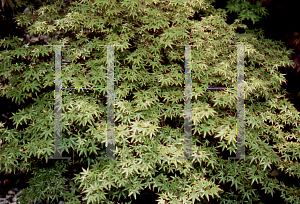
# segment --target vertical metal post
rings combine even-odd
[[[116,150],[114,142],[115,142],[114,123],[114,110],[115,98],[115,94],[114,90],[115,90],[114,84],[115,80],[114,73],[114,46],[123,46],[121,45],[100,45],[103,46],[107,46],[107,88],[106,86],[107,92],[107,125],[106,146],[106,157],[97,157],[97,159],[119,159],[123,157],[115,157],[115,152]]]
[[[107,99],[107,134],[106,153],[108,158],[114,158],[115,148],[114,143],[115,139],[114,134],[114,106],[115,102],[114,83],[114,48],[112,45],[108,45],[107,48]]]
[[[188,159],[189,158],[191,158],[192,150],[192,108],[191,99],[192,89],[191,68],[191,46],[186,44],[185,49],[185,90],[184,94],[185,98],[184,121],[184,157]]]
[[[61,88],[62,84],[61,73],[61,63],[62,57],[61,46],[63,45],[55,45],[55,94],[54,115],[54,157],[48,158],[51,159],[71,159],[71,157],[62,157],[62,115],[61,117],[62,111],[62,103]],[[46,158],[46,162],[48,160],[47,156]]]
[[[184,46],[185,48],[185,61],[184,66],[185,70],[184,74],[185,76],[184,81],[185,79],[185,88],[184,95],[185,99],[184,116],[184,157],[179,157],[175,159],[198,159],[198,157],[192,157],[192,105],[191,101],[192,97],[192,79],[191,74],[192,70],[191,59],[191,47],[194,46],[200,46],[198,45],[176,45],[179,46]]]
[[[236,157],[230,157],[227,159],[253,159],[253,157],[245,157],[245,121],[244,123],[245,117],[245,110],[244,103],[245,93],[244,82],[245,78],[244,71],[244,45],[237,45],[237,127],[236,132],[237,130],[236,147]]]

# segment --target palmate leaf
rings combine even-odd
[[[72,97],[67,94],[63,98],[64,109],[63,144],[64,151],[74,150],[74,163],[88,164],[88,170],[76,177],[76,183],[81,189],[74,187],[74,191],[85,192],[80,197],[88,203],[110,203],[118,196],[135,198],[135,194],[145,186],[160,191],[160,198],[165,202],[173,203],[192,202],[198,198],[204,203],[223,190],[226,192],[215,202],[226,203],[239,200],[250,202],[249,198],[259,197],[257,193],[250,194],[256,189],[250,182],[275,188],[263,182],[268,176],[261,170],[269,168],[271,163],[278,166],[291,175],[299,176],[296,170],[297,164],[297,146],[288,145],[286,140],[297,139],[299,115],[292,106],[280,102],[284,97],[279,82],[285,79],[275,70],[286,63],[284,47],[274,42],[265,40],[261,34],[247,33],[240,35],[239,42],[255,45],[251,48],[245,48],[246,104],[246,133],[247,147],[252,155],[258,154],[251,162],[226,162],[220,150],[226,150],[231,154],[234,150],[235,126],[235,117],[231,116],[236,112],[235,91],[205,91],[193,92],[192,109],[194,130],[200,137],[193,137],[193,160],[171,160],[175,157],[182,157],[184,153],[184,92],[184,50],[174,45],[189,42],[202,45],[196,48],[192,47],[193,66],[192,75],[193,85],[198,87],[219,84],[230,87],[235,81],[236,50],[228,47],[235,37],[239,21],[231,25],[227,25],[224,11],[215,9],[206,1],[193,0],[189,1],[163,2],[155,8],[154,1],[145,0],[146,7],[136,0],[132,3],[107,0],[91,2],[84,1],[71,3],[70,7],[66,9],[65,5],[57,6],[58,1],[33,12],[33,22],[27,31],[54,34],[54,27],[63,33],[52,44],[59,44],[66,35],[72,48],[68,47],[68,57],[73,60],[72,65],[63,67],[63,80],[77,85],[88,84],[91,77],[93,85],[106,84],[107,65],[106,46],[117,42],[125,46],[114,48],[116,99],[115,110],[116,146],[117,154],[127,156],[134,153],[141,160],[129,162],[125,159],[111,160],[93,160],[94,154],[106,155],[104,146],[106,129],[106,90],[94,91],[96,97],[80,98],[82,92],[72,91]],[[41,66],[36,66],[33,57],[42,57],[44,51],[40,45],[30,45],[24,46],[17,40],[6,39],[7,50],[0,52],[1,73],[12,80],[8,86],[3,85],[2,95],[15,100],[26,99],[32,94],[34,109],[25,108],[23,112],[14,118],[14,130],[0,134],[1,140],[5,139],[5,152],[0,152],[1,165],[7,169],[12,169],[23,161],[26,166],[35,167],[43,158],[44,154],[52,155],[53,140],[41,147],[37,137],[51,137],[49,126],[53,125],[53,70],[54,62],[39,58]],[[235,194],[216,184],[220,180],[238,186],[239,194]],[[248,11],[248,17],[259,13],[248,4],[239,5],[239,11]],[[210,138],[203,143],[203,136],[212,135],[219,137],[220,141]],[[196,9],[202,20],[191,20]],[[56,9],[60,7],[72,12],[66,15]],[[22,26],[29,19],[25,17],[17,19]],[[27,123],[22,134],[15,128]],[[39,159],[32,162],[28,155],[38,155]],[[179,187],[184,182],[184,193],[178,195]],[[282,131],[285,123],[294,127],[289,130]],[[255,167],[259,170],[247,174],[245,170]],[[37,196],[32,191],[25,196],[32,199]],[[18,149],[25,149],[27,154],[16,153]],[[282,192],[286,199],[296,199]],[[255,103],[259,99],[269,103]],[[66,165],[70,164],[66,161],[56,161]],[[215,172],[224,171],[216,178]],[[191,175],[200,175],[191,181]],[[193,183],[202,179],[198,186]],[[127,188],[125,193],[118,187]],[[93,143],[96,138],[101,145]],[[178,174],[183,180],[177,182]],[[36,178],[32,178],[32,183],[37,183]],[[22,118],[23,114],[32,118]],[[269,145],[270,137],[274,145]],[[100,108],[96,107],[94,102],[98,103]],[[261,175],[254,178],[249,175]],[[44,195],[38,193],[39,199]],[[237,175],[237,171],[245,176]],[[55,192],[50,186],[48,190]],[[45,18],[38,18],[43,14]],[[199,163],[193,166],[193,162]]]
[[[221,141],[225,138],[229,131],[229,127],[227,126],[221,126],[220,129],[219,133],[215,136],[215,138],[220,137],[220,141]]]
[[[146,119],[143,117],[145,117],[142,112],[139,112],[135,114],[134,118],[137,120],[141,120],[141,118]]]
[[[193,104],[193,110],[192,119],[195,126],[197,124],[195,123],[200,123],[204,117],[209,118],[209,116],[214,116],[215,113],[218,113],[212,108],[208,106],[210,105],[206,104],[202,104],[201,102],[197,102],[194,106]]]

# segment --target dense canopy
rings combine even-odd
[[[231,25],[227,24],[224,9],[214,9],[208,1],[202,0],[151,1],[128,0],[120,1],[110,0],[74,1],[69,6],[57,1],[41,7],[33,13],[22,13],[16,17],[19,25],[28,27],[28,32],[39,40],[31,41],[11,36],[1,40],[0,45],[7,49],[0,51],[1,95],[19,104],[28,104],[13,115],[14,128],[9,128],[5,123],[1,123],[0,136],[3,142],[0,154],[0,167],[6,171],[24,168],[33,171],[35,176],[29,181],[31,186],[23,191],[21,203],[26,203],[37,198],[42,200],[63,198],[66,203],[120,203],[127,197],[133,200],[140,191],[147,188],[157,192],[159,203],[194,203],[197,199],[204,203],[216,198],[219,203],[260,201],[262,195],[278,192],[285,201],[293,203],[300,202],[300,186],[291,186],[270,176],[271,171],[275,169],[280,173],[296,178],[300,178],[299,154],[300,114],[285,97],[285,91],[280,87],[285,80],[284,75],[278,71],[278,67],[291,67],[290,52],[279,42],[265,39],[260,31],[247,30],[245,34],[237,34],[236,29],[244,26],[237,20]],[[122,45],[114,47],[115,103],[115,138],[116,156],[123,159],[96,159],[106,155],[106,89],[88,91],[74,90],[62,92],[62,155],[72,160],[59,160],[51,165],[45,156],[53,157],[54,153],[54,46],[43,45],[62,45],[62,87],[107,87],[107,58],[106,45]],[[182,45],[192,45],[192,87],[236,87],[237,67],[237,49],[233,43],[245,45],[244,59],[245,85],[245,143],[246,155],[255,159],[227,160],[235,154],[236,122],[236,90],[211,90],[201,89],[192,91],[192,156],[199,158],[194,160],[175,159],[184,155],[184,71],[185,49]],[[69,181],[61,174],[74,162],[88,165],[74,180],[69,191],[64,187]]]

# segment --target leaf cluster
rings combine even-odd
[[[114,48],[115,64],[115,77],[114,126],[116,155],[122,159],[99,160],[96,156],[105,157],[106,147],[106,89],[88,91],[76,90],[62,92],[62,156],[72,156],[74,162],[87,163],[88,167],[74,177],[74,191],[81,189],[81,198],[88,203],[121,203],[126,196],[133,200],[145,187],[157,192],[159,203],[183,203],[208,202],[214,198],[220,203],[239,201],[248,202],[259,201],[258,184],[268,194],[273,194],[276,189],[281,189],[282,198],[286,201],[297,202],[299,186],[292,186],[267,177],[275,166],[281,173],[299,178],[299,148],[300,120],[299,113],[285,97],[286,91],[280,88],[285,79],[277,67],[288,67],[292,65],[288,59],[291,53],[278,42],[265,39],[260,31],[248,31],[237,38],[236,28],[245,27],[238,19],[231,25],[226,24],[226,11],[214,9],[209,1],[199,0],[153,1],[145,0],[144,4],[137,0],[129,1],[86,0],[72,3],[66,8],[58,2],[43,6],[31,14],[36,17],[30,25],[19,16],[19,25],[29,25],[28,30],[32,33],[56,36],[48,45],[67,43],[71,46],[62,47],[62,83],[64,87],[106,87],[107,54],[105,45],[122,44]],[[62,195],[67,202],[78,202],[77,197],[73,197],[64,190],[65,180],[59,173],[69,166],[70,161],[57,161],[55,166],[45,170],[37,167],[46,157],[52,157],[54,153],[54,116],[54,47],[32,44],[22,44],[20,39],[9,37],[0,41],[6,50],[0,51],[1,95],[21,105],[28,104],[11,116],[15,127],[9,128],[3,123],[0,128],[0,137],[3,142],[0,154],[0,168],[5,171],[21,169],[38,170],[23,198],[25,202],[35,198],[53,200]],[[245,139],[246,155],[255,159],[231,161],[227,157],[235,154],[236,124],[236,90],[213,91],[204,89],[193,90],[192,97],[192,160],[176,159],[183,156],[185,148],[184,121],[184,48],[176,45],[189,44],[199,45],[192,48],[192,73],[193,87],[236,87],[237,68],[236,47],[229,47],[236,38],[235,44],[253,45],[245,48]],[[200,21],[191,18],[198,11],[205,13]],[[59,5],[66,13],[56,11]]]

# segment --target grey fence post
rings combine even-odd
[[[62,57],[61,46],[69,46],[67,45],[53,45],[51,46],[55,46],[55,94],[54,115],[54,157],[52,157],[48,158],[46,155],[46,161],[48,161],[48,159],[71,159],[71,157],[62,157],[62,115],[61,117],[62,111],[62,101],[61,90],[62,86],[61,71],[61,61]]]
[[[62,110],[62,97],[61,95],[62,89],[71,90],[81,89],[85,90],[104,89],[106,88],[91,87],[91,88],[82,87],[78,87],[74,88],[70,87],[62,88],[61,69],[61,58],[62,60],[61,46],[70,46],[68,45],[44,45],[47,46],[56,46],[55,49],[55,94],[54,117],[54,130],[55,142],[54,140],[55,147],[54,145],[55,152],[54,157],[50,157],[46,156],[46,162],[49,159],[71,159],[71,157],[62,157],[62,116],[61,118]],[[114,135],[114,105],[115,101],[114,84],[114,46],[123,46],[121,45],[98,45],[101,46],[107,46],[107,122],[106,153],[106,157],[96,157],[99,159],[118,159],[122,157],[114,157],[115,148],[114,143],[115,138]]]
[[[97,159],[120,159],[123,157],[115,157],[114,155],[116,150],[115,147],[114,143],[115,139],[114,128],[114,108],[115,100],[114,83],[115,79],[114,74],[114,46],[123,46],[121,45],[104,45],[102,46],[107,46],[107,126],[106,147],[106,157],[97,157]]]
[[[192,95],[192,84],[191,71],[192,73],[191,64],[191,46],[201,46],[199,45],[176,45],[179,46],[184,46],[185,48],[185,62],[184,66],[185,70],[184,75],[185,73],[185,88],[184,95],[185,99],[184,118],[184,157],[178,157],[175,159],[192,159],[194,160],[200,158],[198,157],[192,157],[192,106],[191,101]]]
[[[244,122],[245,118],[244,97],[244,45],[238,45],[237,56],[237,75],[238,73],[237,80],[237,137],[236,141],[237,145],[236,149],[237,149],[236,153],[237,157],[229,157],[229,159],[241,159],[239,158],[246,159],[254,159],[254,157],[245,157],[245,127]],[[188,158],[196,159],[199,157],[191,157],[192,151],[192,114],[191,95],[193,87],[192,88],[191,67],[191,46],[201,46],[199,45],[176,45],[179,46],[185,46],[185,93],[184,91],[185,98],[184,121],[184,159],[190,159]],[[204,88],[207,90],[229,89],[233,89],[235,88],[219,87],[214,88]],[[195,87],[195,89],[203,89],[200,87]],[[176,159],[183,159],[180,157]],[[234,44],[230,46],[235,46]]]
[[[245,96],[244,83],[245,78],[244,71],[244,45],[237,45],[237,128],[236,149],[236,157],[228,157],[228,159],[254,159],[254,157],[245,157],[245,121],[244,123],[245,117],[244,96]],[[250,46],[252,45],[247,45]]]

